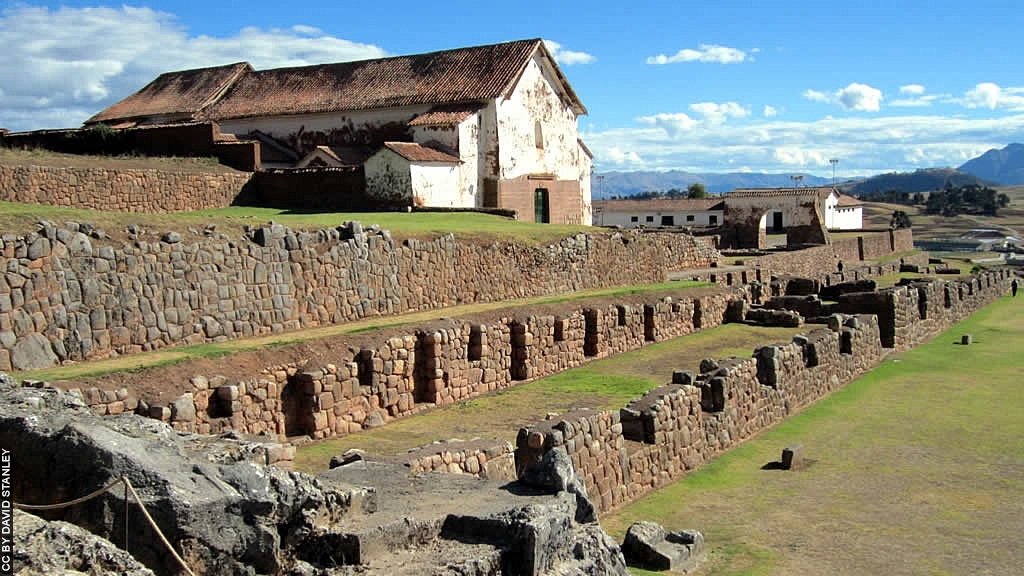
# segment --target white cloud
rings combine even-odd
[[[717,103],[711,102],[703,102],[690,105],[690,109],[704,118],[705,122],[712,126],[718,126],[725,122],[727,118],[742,118],[750,115],[750,110],[741,106],[734,102]]]
[[[726,64],[743,62],[746,58],[746,53],[738,49],[712,44],[701,44],[698,49],[682,49],[670,57],[664,54],[648,57],[646,63],[660,65],[665,64],[694,61],[720,63]]]
[[[16,4],[0,12],[0,45],[4,46],[4,55],[0,62],[0,77],[18,80],[6,82],[0,98],[0,124],[13,130],[76,126],[96,112],[138,90],[162,72],[246,61],[258,69],[380,57],[388,54],[377,46],[350,41],[326,35],[317,28],[299,25],[286,29],[243,28],[234,35],[222,37],[190,35],[174,15],[145,8],[129,7],[63,8],[53,9]]]
[[[771,118],[777,116],[778,110],[774,107],[770,105],[765,105],[763,112],[763,116],[767,118]]]
[[[803,94],[803,98],[817,102],[839,104],[845,109],[859,111],[879,111],[883,95],[881,91],[868,85],[859,83],[852,83],[846,87],[829,94],[816,90],[808,89]]]
[[[618,165],[628,164],[635,165],[642,164],[643,162],[639,155],[634,151],[626,153],[615,147],[610,147],[607,152],[607,157],[614,163]]]
[[[899,91],[900,94],[914,96],[919,96],[925,93],[925,88],[923,85],[915,84],[911,84],[900,86]]]
[[[774,159],[780,163],[786,165],[797,165],[802,167],[810,165],[816,167],[825,164],[825,157],[820,152],[812,150],[807,150],[796,147],[780,147],[774,149],[773,154]]]
[[[616,165],[609,162],[608,148],[633,151],[644,160],[644,169],[662,170],[688,168],[698,172],[728,172],[742,165],[756,172],[786,173],[796,167],[826,177],[832,176],[828,158],[839,158],[841,177],[935,166],[956,166],[990,148],[1000,148],[1011,142],[1024,140],[1024,113],[993,118],[952,117],[941,115],[873,116],[831,117],[808,122],[756,118],[748,122],[713,126],[682,113],[643,116],[631,127],[587,131],[586,142],[598,156],[598,171]]]
[[[1003,88],[993,82],[978,83],[974,88],[966,92],[963,98],[952,100],[968,108],[1007,109],[1015,111],[1024,110],[1024,87],[1011,87]]]
[[[831,101],[830,97],[824,93],[816,90],[808,89],[803,93],[803,97],[806,99],[817,102],[822,102],[826,103]]]
[[[881,91],[865,84],[856,83],[852,83],[845,88],[838,91],[836,95],[838,101],[845,109],[861,111],[878,111],[883,96]]]
[[[596,57],[588,53],[577,51],[572,51],[564,49],[560,43],[546,39],[544,42],[548,50],[559,64],[569,66],[579,64],[588,64],[596,61]]]
[[[889,106],[900,107],[927,107],[932,105],[932,103],[941,99],[946,99],[950,97],[950,94],[934,94],[930,95],[925,95],[916,97],[896,99],[889,102]]]
[[[691,118],[685,113],[662,113],[652,116],[639,117],[637,120],[642,123],[652,125],[662,129],[671,138],[675,138],[684,132],[691,130],[699,124],[697,120]]]

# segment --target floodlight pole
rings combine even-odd
[[[829,162],[832,166],[833,174],[833,184],[832,182],[833,188],[834,188],[836,184],[836,165],[838,164],[839,160],[834,158],[829,160]]]

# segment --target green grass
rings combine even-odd
[[[333,336],[366,332],[379,329],[494,310],[598,298],[664,292],[676,292],[690,288],[706,287],[708,283],[693,281],[674,281],[650,284],[594,289],[572,293],[498,302],[470,304],[391,316],[378,317],[352,322],[259,337],[171,348],[102,360],[78,363],[39,370],[12,373],[17,378],[50,381],[92,377],[123,371],[134,371],[204,358],[213,358],[240,351],[279,346]]]
[[[90,222],[115,236],[133,223],[157,233],[173,230],[184,231],[189,227],[201,228],[209,224],[217,225],[217,230],[235,238],[242,233],[244,225],[257,226],[272,220],[296,229],[314,229],[340,226],[347,221],[360,221],[365,227],[374,224],[390,231],[396,239],[417,238],[428,239],[451,233],[460,238],[484,242],[506,240],[529,244],[549,243],[579,232],[602,233],[599,229],[587,226],[542,224],[520,221],[494,215],[475,213],[386,212],[368,213],[346,212],[309,212],[281,209],[234,206],[223,208],[167,214],[122,213],[24,203],[0,202],[0,227],[11,234],[33,231],[38,220]]]
[[[883,365],[790,419],[727,452],[694,473],[602,519],[603,527],[620,538],[631,522],[642,519],[659,522],[672,529],[693,528],[702,530],[711,553],[708,574],[869,574],[1016,573],[1024,561],[1024,417],[1024,395],[1019,387],[1024,378],[1024,298],[1004,298],[919,348],[888,358]],[[777,460],[782,447],[801,442],[812,465],[796,473],[761,469],[764,464]],[[962,333],[971,333],[976,342],[967,348],[955,344]]]
[[[702,358],[735,355],[749,356],[756,345],[775,340],[788,341],[794,334],[807,329],[754,327],[740,324],[728,324],[717,328],[646,346],[639,350],[587,363],[580,367],[448,407],[412,417],[397,420],[385,426],[353,435],[300,447],[295,462],[297,470],[316,472],[325,469],[331,457],[351,448],[359,448],[376,454],[400,454],[410,449],[433,441],[452,438],[493,437],[514,441],[519,428],[537,421],[550,412],[563,413],[573,407],[616,409],[651,389],[670,381],[672,369],[695,369]]]
[[[921,252],[920,250],[913,249],[915,250],[911,250],[894,253],[885,257],[875,260],[879,263],[901,260],[899,259]]]
[[[888,274],[874,278],[877,287],[884,288],[894,286],[902,279],[913,279],[936,278],[950,280],[967,277],[971,275],[971,265],[951,265],[960,269],[960,274],[943,274],[939,275],[933,274],[926,274],[910,272],[903,272]]]

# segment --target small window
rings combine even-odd
[[[664,226],[674,226],[674,216],[669,215],[664,217],[664,214],[661,218],[661,225]]]
[[[632,216],[630,220],[630,221],[635,223],[639,221],[639,217],[637,216]]]
[[[686,221],[688,222],[692,222],[695,220],[695,216],[693,215],[687,215],[686,217]]]
[[[543,149],[544,147],[543,138],[542,125],[540,121],[535,121],[535,143],[537,149]]]
[[[646,216],[646,217],[645,221],[649,223],[653,222],[654,220],[654,216]]]
[[[709,218],[709,224],[711,225],[715,225],[718,223],[718,219],[717,215],[710,215]]]

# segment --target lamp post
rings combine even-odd
[[[834,158],[829,160],[829,162],[832,166],[833,176],[833,188],[835,187],[836,183],[836,165],[838,164],[839,160]]]

